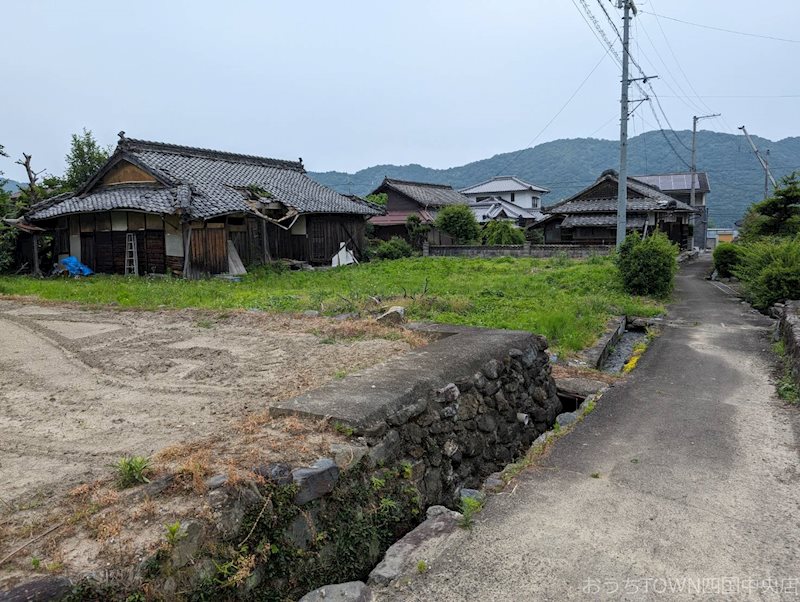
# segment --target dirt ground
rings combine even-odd
[[[32,506],[77,485],[109,476],[109,465],[125,455],[150,455],[167,446],[210,438],[225,440],[228,428],[264,411],[272,401],[287,398],[410,349],[408,336],[364,323],[270,315],[253,312],[232,313],[181,311],[148,312],[82,308],[60,304],[38,304],[15,300],[0,300],[0,504],[9,508]]]

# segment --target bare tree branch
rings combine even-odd
[[[25,167],[29,181],[29,188],[28,192],[30,196],[32,203],[40,200],[38,193],[37,186],[38,177],[46,170],[36,172],[32,169],[31,164],[32,155],[23,153],[24,160],[17,160],[16,163]]]

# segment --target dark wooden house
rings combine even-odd
[[[423,224],[433,224],[438,210],[445,206],[457,204],[469,205],[470,199],[448,185],[406,181],[388,178],[384,178],[383,182],[371,194],[385,193],[387,197],[386,213],[370,219],[377,237],[386,240],[394,236],[407,237],[406,220],[411,215],[417,215]],[[450,238],[433,228],[429,236],[430,242],[434,244],[450,243]]]
[[[74,194],[49,199],[33,206],[24,217],[24,222],[54,234],[54,257],[74,256],[97,272],[125,273],[126,251],[133,247],[139,274],[170,272],[190,276],[228,272],[237,259],[246,266],[282,257],[327,265],[343,243],[358,256],[364,250],[366,218],[381,214],[384,210],[368,202],[342,195],[308,178],[302,163],[125,138],[123,134],[113,155],[85,186]]]
[[[608,169],[593,184],[570,197],[544,209],[545,219],[533,226],[544,229],[544,243],[563,244],[614,244],[616,239],[617,203],[619,181],[617,172]],[[672,241],[684,248],[690,245],[689,228],[690,217],[695,213],[692,207],[665,194],[656,187],[629,177],[627,188],[627,229],[645,234],[656,229],[665,232]]]
[[[708,211],[707,198],[711,190],[707,172],[676,172],[678,173],[655,174],[632,177],[649,185],[654,186],[669,196],[692,207],[696,211],[691,221],[693,225],[693,245],[701,249],[706,248],[708,224]],[[694,188],[694,203],[691,202],[692,188]]]

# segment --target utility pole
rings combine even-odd
[[[721,114],[710,114],[712,115],[693,116],[692,144],[691,161],[690,205],[694,208],[695,202],[695,181],[697,168],[696,165],[696,144],[697,124],[699,120],[721,116]]]
[[[770,182],[775,189],[777,187],[777,183],[770,171],[768,161],[762,156],[754,142],[747,131],[744,125],[739,127],[743,132],[751,147],[755,155],[765,172],[765,198],[769,198],[769,184]]]
[[[626,233],[627,211],[627,158],[629,103],[628,92],[630,83],[629,74],[629,35],[631,16],[631,10],[635,16],[637,11],[633,0],[618,0],[617,7],[623,9],[623,27],[622,70],[620,120],[620,162],[618,192],[617,221],[616,244],[618,249],[625,239]]]
[[[696,196],[695,181],[697,176],[696,155],[696,144],[697,124],[699,120],[721,116],[718,114],[710,114],[712,115],[693,116],[692,143],[691,161],[690,206],[695,209]],[[698,224],[694,217],[692,217],[692,222],[695,226],[695,230],[693,236],[692,246],[697,246],[701,249],[706,249],[707,223],[708,208],[704,206],[702,209],[702,214],[699,225],[702,226],[698,229]]]

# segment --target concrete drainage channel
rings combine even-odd
[[[541,453],[552,439],[569,431],[594,405],[605,389],[605,383],[581,378],[553,381],[546,340],[532,333],[434,325],[416,327],[439,337],[431,344],[274,406],[272,414],[325,420],[338,431],[349,435],[347,444],[337,443],[310,467],[264,466],[252,480],[229,483],[223,475],[209,479],[207,502],[210,514],[182,525],[185,534],[174,547],[145,559],[139,566],[126,568],[123,583],[78,583],[85,593],[113,586],[114,598],[159,591],[165,598],[228,599],[298,599],[305,600],[367,600],[375,588],[379,589],[424,571],[419,562],[456,537],[466,537],[463,527],[487,493],[501,491],[506,482]],[[628,324],[623,318],[588,355],[597,366],[606,360]],[[47,591],[53,600],[75,591],[74,584],[56,576],[49,583],[27,584],[18,592]],[[467,509],[463,514],[447,508]]]

